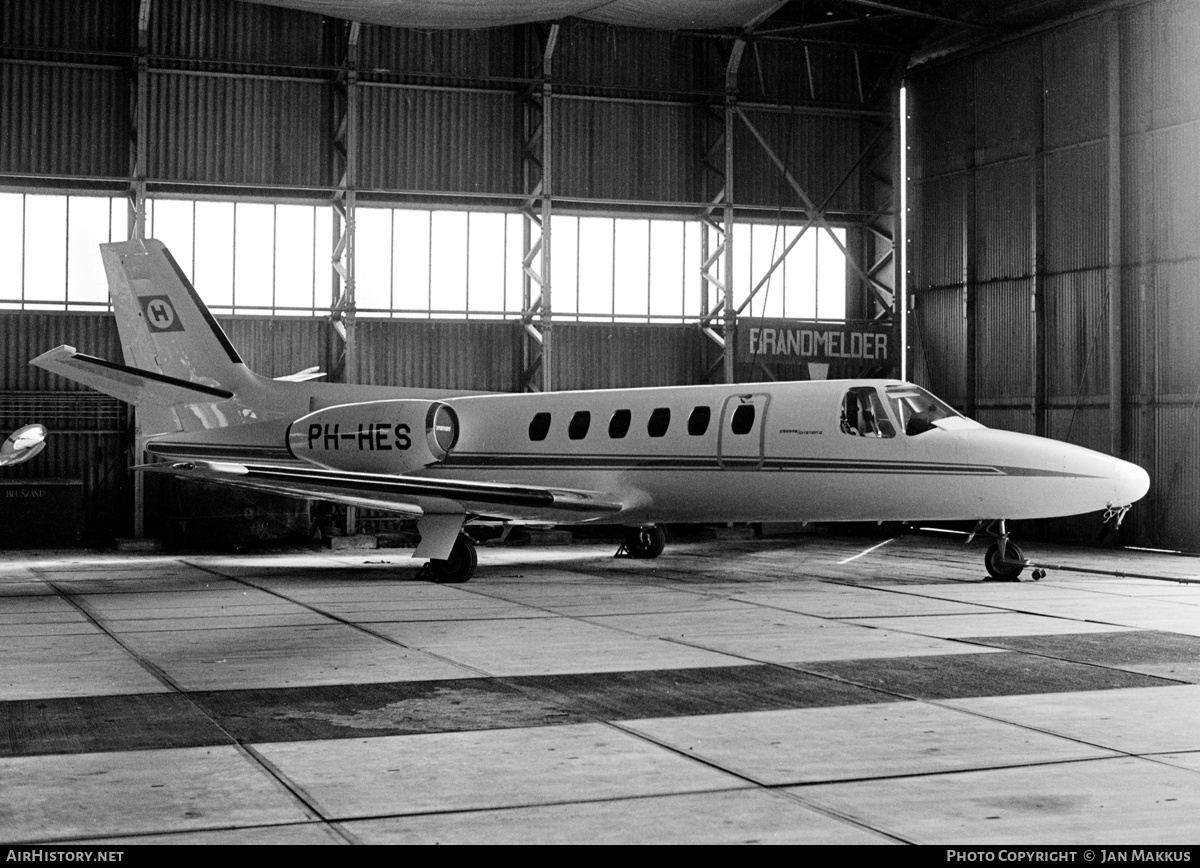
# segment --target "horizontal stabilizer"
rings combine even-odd
[[[29,362],[33,365],[95,389],[125,402],[136,406],[148,403],[164,405],[225,400],[234,397],[232,392],[216,387],[182,380],[162,374],[131,367],[80,353],[73,347],[64,345],[46,352]]]

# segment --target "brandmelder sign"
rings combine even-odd
[[[753,358],[765,363],[805,362],[817,363],[855,362],[887,364],[893,351],[893,327],[868,321],[850,321],[838,323],[778,319],[774,320],[750,320],[739,323],[737,331],[738,358],[746,362]]]

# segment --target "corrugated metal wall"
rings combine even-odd
[[[511,92],[479,90],[433,90],[419,87],[377,84],[362,87],[360,162],[360,182],[362,189],[382,191],[395,190],[519,195],[521,183],[520,143],[512,132],[519,126],[519,99]],[[319,136],[328,125],[315,131]]]
[[[229,74],[204,74],[160,71],[150,75],[149,92],[151,127],[148,161],[148,178],[168,179],[174,183],[191,182],[264,187],[302,187],[333,183],[332,138],[328,132],[333,128],[332,99],[324,82],[298,79],[247,78]]]
[[[345,22],[293,10],[233,0],[155,0],[149,17],[148,178],[151,190],[193,196],[219,185],[258,195],[325,195],[337,181],[334,149],[336,81],[347,51]],[[525,92],[538,74],[541,47],[529,28],[426,32],[366,26],[360,40],[359,188],[379,199],[423,193],[518,197],[524,194],[521,155]],[[724,102],[724,61],[719,43],[711,38],[571,21],[564,24],[554,61],[554,193],[570,199],[654,203],[692,208],[706,200],[704,152],[711,139],[709,106]],[[136,0],[90,4],[78,27],[71,0],[9,0],[0,27],[8,52],[0,60],[0,100],[6,120],[0,142],[0,175],[121,179],[129,170],[132,85],[136,39]],[[879,80],[879,57],[829,45],[797,51],[784,42],[754,44],[740,76],[740,96],[751,105],[809,103],[805,112],[751,110],[748,115],[815,201],[820,202],[859,154],[862,119],[845,108],[862,107]],[[738,196],[745,204],[769,207],[801,205],[744,127],[738,131]],[[872,211],[856,199],[860,186],[853,178],[831,207],[845,211]],[[841,116],[821,112],[821,105],[839,108]]]
[[[119,68],[89,68],[52,66],[39,63],[0,63],[0,104],[3,108],[4,135],[0,136],[0,166],[4,172],[117,179],[129,172],[129,89],[127,72]]]
[[[910,163],[909,286],[915,297],[909,332],[914,376],[988,424],[1065,439],[1138,462],[1151,473],[1152,491],[1126,522],[1127,538],[1200,550],[1197,496],[1200,486],[1200,339],[1200,59],[1200,4],[1158,0],[1111,10],[918,70],[908,77]],[[1110,318],[1117,317],[1122,346],[1109,342]],[[1112,352],[1121,352],[1118,382],[1109,373]],[[1121,176],[1110,185],[1110,166],[1118,159]],[[1115,274],[1118,285],[1115,305],[1109,288]],[[1113,390],[1121,408],[1114,426]],[[1119,80],[1109,82],[1113,60]],[[1110,203],[1110,186],[1120,192]]]
[[[197,64],[184,61],[224,64],[228,70],[265,72],[271,67],[296,70],[317,70],[341,62],[341,22],[269,5],[221,0],[155,0],[151,9],[149,53],[162,64],[197,69]],[[125,3],[95,4],[118,9]],[[135,19],[139,3],[130,3]]]

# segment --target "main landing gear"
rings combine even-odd
[[[443,560],[431,559],[428,563],[428,570],[434,581],[440,583],[461,583],[469,581],[477,567],[477,554],[474,542],[464,534],[460,534],[455,542],[448,558]]]
[[[653,559],[658,557],[665,547],[666,537],[665,531],[657,525],[648,525],[643,527],[627,528],[625,538],[615,556],[639,559]]]
[[[996,538],[985,554],[985,566],[992,580],[1014,582],[1018,580],[1025,567],[1030,565],[1020,548],[1010,540],[1005,521],[1001,520],[979,523],[968,539],[969,544],[981,530]],[[1030,574],[1035,581],[1045,577],[1045,569],[1035,568]]]

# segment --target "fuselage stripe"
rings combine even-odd
[[[558,454],[541,456],[517,453],[488,455],[477,454],[453,454],[443,463],[423,468],[415,478],[439,476],[447,471],[464,470],[486,470],[491,473],[545,471],[655,471],[659,472],[753,470],[767,472],[903,475],[954,477],[992,477],[1033,476],[1078,477],[1082,474],[1027,467],[849,459],[789,458],[674,456],[650,457]],[[190,457],[236,461],[252,458],[283,459],[290,465],[309,467],[309,462],[298,462],[286,449],[272,446],[151,443],[146,448],[153,454],[168,457]]]

